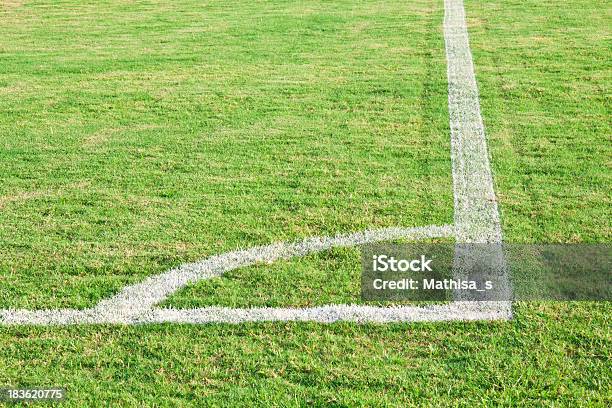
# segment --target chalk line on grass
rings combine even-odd
[[[454,220],[457,244],[455,253],[454,272],[455,277],[463,277],[468,274],[475,259],[486,260],[491,268],[499,275],[497,293],[490,295],[498,299],[510,299],[511,289],[502,247],[502,235],[499,212],[494,187],[484,126],[481,114],[479,96],[470,47],[463,0],[445,0],[444,35],[447,64],[449,121],[451,136],[451,153],[454,201]],[[511,302],[472,302],[480,307],[488,305],[502,311],[507,319],[511,317]],[[478,246],[465,247],[460,244],[498,243],[499,247],[489,245],[483,249],[487,253],[477,254]],[[456,293],[456,299],[460,300],[462,296]]]
[[[142,316],[142,321],[158,323],[164,322],[187,323],[235,323],[274,321],[308,321],[322,323],[344,322],[365,323],[385,323],[439,321],[499,320],[508,318],[504,306],[505,302],[453,302],[449,304],[425,306],[400,306],[382,307],[363,305],[329,305],[317,307],[299,308],[235,308],[213,307],[190,309],[166,309],[154,308],[149,314]]]
[[[500,250],[494,264],[505,274],[505,265],[501,248],[502,235],[479,100],[462,0],[445,0],[444,34],[447,63],[454,205],[454,225],[372,230],[333,237],[309,238],[296,243],[280,243],[240,250],[210,257],[202,261],[183,265],[162,274],[150,277],[141,283],[126,287],[117,295],[102,301],[93,308],[82,310],[71,309],[34,311],[28,310],[0,310],[0,324],[20,324],[149,323],[169,322],[184,323],[207,323],[214,322],[237,323],[255,321],[311,321],[325,323],[341,321],[386,323],[390,322],[506,319],[511,317],[511,302],[499,301],[485,301],[473,302],[455,301],[445,305],[380,307],[359,305],[333,305],[309,308],[253,308],[243,309],[216,307],[193,309],[161,309],[154,306],[182,287],[200,280],[219,276],[230,270],[259,263],[298,257],[332,248],[405,238],[415,240],[429,238],[454,236],[458,243],[500,243]],[[455,273],[461,275],[465,262],[461,250],[456,250]],[[509,283],[505,290],[510,290]]]
[[[26,310],[0,310],[0,317],[5,324],[65,324],[88,323],[144,323],[155,317],[157,321],[166,314],[158,309],[152,310],[153,306],[184,286],[201,280],[219,276],[231,270],[260,263],[269,263],[282,259],[288,259],[339,247],[349,247],[363,244],[401,239],[417,240],[431,238],[450,237],[454,236],[454,230],[451,225],[408,228],[387,228],[329,237],[319,237],[309,238],[293,243],[278,243],[229,252],[224,254],[213,256],[198,262],[185,264],[164,273],[150,277],[138,284],[128,286],[115,296],[102,301],[93,308],[82,310],[71,309],[34,311]],[[263,317],[267,312],[270,317],[275,315],[273,309],[262,309],[258,316]],[[174,310],[175,319],[183,311]],[[210,310],[225,310],[222,308],[213,308]],[[235,313],[241,314],[238,308]],[[226,312],[227,317],[233,315]]]
[[[450,121],[452,166],[454,199],[454,219],[458,242],[473,243],[481,243],[502,242],[500,220],[494,188],[484,127],[480,110],[479,95],[475,77],[466,24],[463,0],[445,0],[444,34],[447,60],[448,94],[448,105]]]

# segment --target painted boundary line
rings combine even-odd
[[[462,277],[469,271],[474,257],[480,255],[466,250],[460,244],[467,243],[500,243],[497,251],[481,254],[500,277],[497,281],[501,283],[496,299],[510,299],[511,289],[502,248],[502,233],[499,213],[494,187],[484,126],[480,108],[479,95],[470,46],[463,0],[445,0],[444,34],[447,63],[449,122],[451,137],[451,150],[454,202],[454,220],[457,245],[455,250],[454,269],[455,276]],[[475,302],[479,308],[488,305],[508,317],[512,317],[511,302]],[[460,296],[456,294],[455,299],[461,300]]]
[[[444,38],[446,47],[448,87],[448,106],[450,121],[452,166],[454,199],[454,219],[458,242],[473,243],[481,243],[502,242],[502,237],[499,215],[490,166],[488,148],[480,109],[479,96],[471,54],[463,4],[463,0],[445,0]]]
[[[501,230],[479,101],[462,0],[445,0],[444,34],[447,60],[449,114],[450,118],[454,205],[454,226],[435,226],[373,230],[332,237],[309,238],[296,243],[279,243],[216,255],[199,262],[183,265],[164,273],[147,278],[141,283],[125,287],[117,296],[102,301],[93,308],[81,310],[71,309],[31,311],[27,310],[0,310],[0,324],[83,324],[116,323],[130,324],[171,322],[180,323],[207,323],[214,322],[235,323],[259,321],[311,321],[325,323],[341,321],[386,323],[391,322],[507,319],[511,317],[511,302],[470,302],[456,301],[448,304],[422,307],[414,306],[380,307],[357,305],[333,305],[310,308],[234,308],[212,307],[193,309],[161,309],[154,306],[181,288],[203,279],[220,276],[227,271],[261,262],[268,262],[302,256],[336,247],[344,247],[403,238],[415,240],[429,238],[455,236],[458,243],[500,243],[499,257],[496,261],[501,273],[505,273],[505,265],[501,251]],[[465,262],[460,251],[456,251],[455,273],[460,275]]]

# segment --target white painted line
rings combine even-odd
[[[503,302],[455,302],[443,305],[381,307],[362,305],[331,305],[307,308],[229,308],[211,307],[195,309],[154,309],[148,314],[141,318],[139,322],[154,323],[170,322],[177,323],[236,323],[274,321],[309,321],[323,323],[343,322],[366,323],[388,323],[434,321],[498,320],[507,318]]]
[[[454,199],[454,221],[458,245],[455,253],[454,272],[456,277],[464,277],[475,258],[478,246],[472,246],[467,252],[461,244],[500,243],[497,251],[491,251],[492,247],[482,248],[487,253],[480,254],[500,276],[497,282],[501,284],[497,290],[496,299],[510,299],[511,289],[502,247],[502,234],[496,196],[495,195],[486,137],[480,107],[479,95],[470,47],[463,0],[445,0],[444,34],[447,63],[448,91],[448,103],[451,137],[451,152]],[[506,319],[511,317],[511,302],[495,302],[496,306],[505,313]],[[454,298],[462,299],[457,292]]]
[[[457,231],[457,242],[476,243],[501,242],[502,238],[498,208],[494,189],[484,128],[480,110],[479,96],[471,54],[463,4],[463,0],[445,0],[444,34],[447,60],[448,92],[448,104],[450,120],[452,165],[454,198],[454,220]]]
[[[235,309],[215,307],[179,310],[153,308],[156,304],[186,285],[220,275],[230,270],[255,264],[300,256],[329,249],[404,238],[416,240],[426,238],[456,236],[458,243],[501,243],[502,239],[499,216],[495,195],[471,54],[462,0],[445,0],[444,32],[448,69],[451,148],[454,191],[455,225],[408,228],[389,228],[333,237],[309,238],[297,243],[279,243],[216,255],[199,262],[184,265],[125,288],[116,296],[102,301],[94,308],[83,310],[70,309],[33,311],[27,310],[0,310],[0,324],[28,324],[137,323],[170,322],[199,323],[217,322],[236,323],[251,321],[312,321],[326,323],[337,321],[378,322],[505,319],[511,317],[511,302],[453,302],[449,304],[424,307],[407,306],[383,307],[352,305],[334,305],[312,308],[263,308]],[[456,254],[455,272],[460,275],[466,260],[459,249]],[[499,259],[495,260],[501,273],[506,273],[501,246]]]

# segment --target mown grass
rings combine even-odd
[[[612,80],[612,64],[610,57],[612,8],[606,2],[581,0],[561,3],[553,1],[529,2],[520,1],[490,2],[467,0],[468,21],[485,125],[487,129],[498,196],[501,206],[503,228],[506,241],[526,243],[571,242],[609,242],[612,237],[612,197],[609,190],[612,180],[612,163],[610,159],[611,105],[609,86]]]
[[[245,3],[233,8],[217,3],[160,3],[119,1],[102,3],[26,3],[0,13],[0,87],[1,198],[1,307],[86,306],[131,280],[230,247],[375,225],[447,222],[452,219],[441,35],[441,1],[367,3],[276,3]],[[324,406],[610,406],[610,303],[516,303],[512,322],[369,325],[335,324],[153,325],[149,326],[5,327],[0,330],[0,385],[67,387],[67,406],[125,405],[130,406]],[[609,7],[604,1],[466,1],[472,46],[506,237],[511,242],[610,242],[609,152]],[[351,250],[313,256],[304,263],[283,263],[254,271],[238,272],[234,278],[251,282],[247,289],[230,280],[220,293],[229,304],[252,296],[254,304],[278,303],[294,272],[311,283],[298,285],[320,301],[349,299],[354,281],[338,279],[339,293],[322,284],[325,268],[349,266]],[[209,281],[176,295],[186,305],[208,304]],[[376,192],[366,180],[386,175],[394,182]],[[288,294],[287,304],[308,304],[307,297]],[[387,60],[366,73],[350,67]],[[368,156],[368,178],[353,169]],[[279,75],[297,82],[291,87],[273,82]],[[245,96],[221,91],[249,86]],[[259,281],[273,286],[263,292]]]
[[[126,405],[133,406],[429,406],[605,406],[610,404],[610,307],[599,302],[581,306],[560,303],[516,305],[516,319],[510,322],[365,325],[343,324],[326,325],[297,323],[189,326],[183,325],[47,327],[3,329],[0,338],[5,344],[0,351],[0,382],[17,386],[50,384],[67,386],[66,406]]]
[[[179,264],[240,247],[385,226],[443,224],[452,221],[452,196],[446,108],[444,53],[439,24],[442,7],[429,1],[403,2],[239,2],[230,6],[224,2],[78,2],[29,2],[3,12],[0,30],[0,175],[0,236],[3,243],[0,255],[0,307],[87,307],[131,283]]]

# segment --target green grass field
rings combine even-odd
[[[270,2],[252,1],[0,1],[0,308],[85,308],[131,284],[180,264],[236,248],[386,226],[415,226],[453,222],[442,0]],[[606,406],[612,404],[610,305],[604,302],[516,303],[513,321],[485,323],[354,324],[270,323],[248,324],[34,327],[0,327],[0,386],[66,386],[68,406],[237,406],[361,405],[378,406]],[[610,84],[612,77],[610,50],[612,8],[604,0],[538,1],[465,0],[470,37],[506,241],[531,243],[564,242],[611,242]],[[207,306],[301,306],[359,302],[359,250],[339,249],[303,258],[247,268],[185,288],[164,303],[176,307]]]
[[[3,238],[1,307],[89,307],[126,285],[179,264],[236,248],[382,226],[442,224],[452,222],[452,194],[447,115],[444,46],[440,25],[442,6],[429,1],[414,2],[409,7],[398,1],[352,4],[348,2],[295,3],[242,2],[230,7],[223,2],[111,2],[29,4],[5,12],[0,33],[2,53],[1,103],[2,182],[0,233]]]

